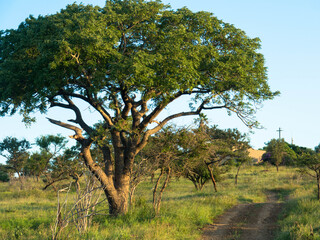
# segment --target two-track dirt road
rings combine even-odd
[[[204,230],[202,240],[229,240],[233,239],[242,240],[270,240],[274,239],[275,233],[278,227],[276,223],[283,204],[278,202],[277,194],[273,192],[269,192],[267,202],[250,204],[241,204],[234,207],[215,220],[214,224],[207,226]]]

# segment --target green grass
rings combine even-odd
[[[316,185],[315,180],[308,177],[302,177],[301,184],[293,190],[282,214],[282,218],[279,222],[281,226],[281,231],[277,239],[282,240],[288,239],[303,240],[320,239],[320,202],[316,198]]]
[[[185,179],[172,179],[164,194],[159,216],[155,216],[152,207],[152,192],[153,184],[147,181],[137,187],[133,205],[127,215],[116,218],[105,216],[96,216],[92,225],[88,232],[80,236],[71,224],[64,230],[61,236],[62,239],[199,239],[201,235],[201,228],[208,224],[212,223],[215,218],[234,205],[240,203],[262,202],[266,200],[266,192],[271,191],[276,191],[281,200],[285,200],[289,194],[290,199],[285,206],[285,210],[280,219],[281,231],[278,236],[278,240],[289,239],[319,239],[320,219],[320,205],[315,198],[315,185],[309,178],[300,176],[295,169],[282,167],[278,173],[273,167],[255,166],[242,169],[239,178],[238,186],[234,185],[234,170],[224,175],[223,181],[218,183],[218,193],[214,192],[212,185],[209,181],[202,192],[195,191],[193,184]],[[18,184],[0,183],[0,239],[51,239],[51,227],[54,221],[57,201],[54,191],[42,191],[39,183],[30,182],[24,190],[19,189]],[[314,238],[305,238],[310,236]]]

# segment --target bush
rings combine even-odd
[[[0,181],[3,182],[8,182],[10,179],[8,173],[2,170],[0,170]]]

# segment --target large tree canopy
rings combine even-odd
[[[107,0],[104,8],[73,4],[53,15],[34,17],[30,16],[15,30],[2,31],[0,37],[0,110],[2,115],[18,112],[24,116],[25,121],[30,121],[30,113],[40,110],[43,114],[51,107],[59,107],[72,110],[75,114],[74,125],[50,119],[51,122],[75,131],[74,138],[80,142],[85,162],[90,169],[100,180],[106,191],[111,209],[117,209],[117,204],[112,205],[112,198],[124,198],[135,155],[144,147],[149,136],[160,130],[168,121],[181,116],[199,115],[204,110],[224,108],[235,113],[249,126],[255,125],[254,114],[257,106],[264,100],[272,99],[277,93],[271,91],[268,85],[263,55],[258,52],[261,41],[257,38],[251,39],[241,30],[218,19],[208,12],[193,12],[185,8],[174,10],[158,1],[132,0]],[[191,95],[190,111],[177,112],[159,121],[156,119],[162,110],[170,103],[184,95]],[[103,120],[97,127],[89,126],[84,120],[75,99],[84,101],[100,114]],[[90,155],[90,146],[97,138],[104,154],[105,170],[95,164]],[[104,140],[107,134],[111,135],[112,148]],[[83,129],[88,135],[82,135]],[[123,211],[118,209],[115,213]]]

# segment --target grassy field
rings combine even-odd
[[[274,167],[252,166],[243,169],[239,178],[238,186],[234,186],[234,171],[229,172],[224,176],[224,180],[218,184],[218,192],[214,193],[212,185],[209,181],[202,192],[195,191],[193,184],[185,179],[171,179],[168,188],[164,193],[160,214],[155,216],[152,207],[152,191],[153,185],[149,182],[144,182],[137,188],[133,205],[127,215],[117,218],[105,216],[96,216],[90,228],[85,234],[79,235],[72,223],[62,232],[61,239],[201,239],[201,228],[213,222],[214,218],[221,214],[227,209],[238,203],[264,202],[268,191],[277,191],[281,199],[285,200],[289,198],[279,221],[281,228],[277,239],[320,239],[320,204],[316,199],[316,186],[312,179],[300,175],[296,169],[282,167],[278,173]],[[57,209],[57,199],[55,191],[41,191],[41,184],[29,180],[25,188],[21,191],[17,183],[0,183],[0,239],[52,239],[51,229],[54,223]]]

